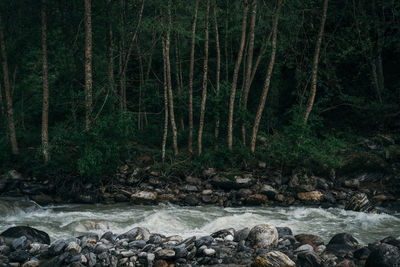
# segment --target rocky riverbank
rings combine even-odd
[[[135,204],[148,204],[153,205],[163,203],[192,206],[205,205],[215,205],[227,207],[236,206],[283,205],[314,205],[327,206],[344,205],[350,210],[369,212],[376,212],[374,205],[400,207],[396,189],[392,184],[399,179],[390,174],[379,172],[365,172],[354,174],[350,176],[337,176],[333,170],[325,177],[315,175],[304,169],[298,169],[287,175],[275,170],[256,169],[251,172],[234,173],[230,172],[218,172],[212,168],[204,170],[201,175],[177,175],[165,176],[161,172],[149,168],[130,167],[126,165],[121,167],[113,179],[106,184],[96,185],[92,183],[82,183],[82,179],[49,180],[38,179],[34,177],[24,177],[14,169],[0,177],[0,196],[25,196],[42,205],[57,203],[105,203],[128,202]]]
[[[0,266],[126,266],[152,266],[156,267],[179,266],[218,266],[289,267],[293,266],[304,267],[320,267],[325,266],[348,267],[352,266],[383,267],[400,267],[400,240],[390,236],[365,246],[361,245],[351,234],[341,233],[334,235],[326,245],[320,236],[309,234],[300,234],[294,236],[290,228],[262,224],[253,227],[236,230],[231,228],[218,231],[207,236],[184,238],[180,236],[167,236],[157,233],[150,233],[146,228],[136,227],[123,234],[115,234],[111,232],[105,232],[102,236],[88,235],[53,241],[50,245],[50,238],[45,232],[25,226],[12,227],[0,234]]]

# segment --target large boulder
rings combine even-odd
[[[18,238],[24,236],[30,241],[32,242],[44,244],[50,244],[50,239],[48,234],[43,231],[27,226],[15,226],[17,227],[12,227],[6,230],[0,234],[0,236],[7,238],[17,239]]]
[[[295,266],[295,262],[294,262],[285,254],[279,251],[271,251],[266,254],[262,254],[256,257],[255,261],[250,265],[253,267],[293,267]]]
[[[400,252],[398,248],[394,246],[389,244],[383,243],[373,250],[366,261],[365,267],[399,267],[400,265]]]
[[[276,228],[276,227],[268,225],[269,224],[263,224],[255,226],[251,229],[251,230],[249,234],[248,239],[253,247],[256,248],[266,249],[270,249],[274,247],[278,244],[278,232]]]
[[[155,192],[144,191],[140,191],[131,195],[131,203],[134,204],[155,204],[157,200],[157,193]]]
[[[345,206],[345,209],[354,211],[370,213],[379,213],[374,207],[370,201],[365,193],[355,193],[347,202]]]

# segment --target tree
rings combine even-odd
[[[114,71],[114,56],[113,52],[114,48],[113,37],[112,16],[111,8],[112,8],[111,4],[111,0],[107,0],[107,11],[108,29],[108,33],[107,37],[108,41],[108,78],[110,90],[111,90],[113,94],[115,94],[115,90]]]
[[[273,29],[272,40],[272,44],[270,60],[267,72],[259,105],[255,118],[251,139],[250,148],[252,153],[256,152],[255,151],[255,147],[257,136],[258,131],[261,119],[270,85],[272,73],[275,62],[276,53],[277,39],[277,31],[280,11],[282,3],[282,0],[278,0],[276,11],[274,16]]]
[[[48,162],[50,157],[49,146],[48,126],[49,108],[49,90],[48,73],[47,50],[47,27],[46,10],[47,6],[46,0],[42,0],[41,18],[42,28],[42,76],[43,88],[42,111],[42,144],[43,154],[45,162]]]
[[[12,147],[12,153],[15,155],[19,154],[19,150],[16,135],[14,120],[14,113],[11,94],[8,70],[8,66],[6,48],[3,25],[2,22],[2,16],[0,10],[0,45],[2,60],[3,76],[4,82],[4,86],[7,108],[8,126],[9,130],[9,134]]]
[[[166,147],[167,138],[168,132],[168,111],[169,113],[168,106],[168,91],[167,72],[166,51],[165,40],[162,40],[163,68],[163,76],[164,106],[164,125],[162,143],[162,159],[163,163],[165,161]]]
[[[326,20],[326,17],[328,5],[328,0],[324,0],[323,11],[319,32],[316,43],[315,51],[314,55],[312,73],[312,81],[309,98],[306,107],[306,109],[304,117],[304,124],[307,124],[308,119],[314,104],[316,94],[318,66],[319,60],[319,55],[323,36],[324,32],[324,28]]]
[[[192,26],[191,41],[190,59],[189,74],[189,132],[188,145],[188,149],[190,153],[193,153],[193,86],[194,64],[195,42],[196,26],[197,22],[198,10],[199,0],[196,0],[195,9]]]
[[[92,88],[93,84],[92,77],[92,34],[91,11],[91,0],[85,0],[85,89],[86,109],[85,130],[89,130],[90,126],[93,107],[92,108],[93,103]]]
[[[210,0],[207,0],[206,14],[205,21],[205,34],[204,53],[203,74],[203,85],[202,96],[200,114],[199,128],[198,135],[198,154],[200,155],[202,152],[202,138],[204,123],[205,110],[206,106],[207,94],[207,87],[208,65],[208,61],[209,39],[209,21],[208,21],[210,5]]]
[[[236,92],[238,77],[239,70],[241,63],[242,60],[245,43],[246,31],[247,24],[248,4],[248,0],[244,0],[244,5],[245,3],[243,14],[241,37],[239,49],[237,59],[235,65],[233,77],[229,104],[229,108],[228,129],[228,147],[231,151],[232,149],[233,137],[233,120],[235,100]]]
[[[221,59],[221,55],[219,37],[218,23],[217,14],[217,7],[216,0],[213,0],[213,13],[215,32],[216,52],[217,52],[216,69],[216,88],[217,98],[219,98],[220,88],[220,79]],[[216,145],[217,147],[218,142],[219,132],[220,122],[219,113],[217,110],[215,126],[215,131],[214,133]]]

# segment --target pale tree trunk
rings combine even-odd
[[[114,47],[113,40],[112,17],[111,10],[111,0],[107,0],[108,10],[107,9],[108,25],[108,73],[108,77],[110,89],[112,92],[112,94],[115,94],[115,90],[114,71],[114,58],[113,51]]]
[[[193,153],[193,124],[194,126],[193,119],[193,84],[194,66],[194,62],[195,42],[195,38],[198,10],[199,0],[196,0],[194,18],[193,17],[192,30],[192,34],[191,47],[190,56],[189,77],[189,134],[188,145],[188,149],[190,153]]]
[[[46,8],[46,0],[42,0],[42,8],[41,12],[42,26],[42,76],[43,88],[42,111],[42,142],[43,154],[45,162],[48,162],[50,157],[49,147],[48,126],[49,99],[49,91],[48,74],[47,51],[47,31]]]
[[[275,13],[273,26],[272,43],[270,60],[267,72],[259,105],[256,115],[253,127],[250,145],[251,151],[253,154],[255,151],[255,146],[259,127],[266,100],[270,85],[271,79],[272,74],[275,61],[277,41],[277,33],[279,17],[281,7],[282,3],[282,0],[278,0],[277,8]]]
[[[164,127],[163,131],[162,148],[162,161],[164,164],[166,151],[166,146],[168,131],[168,93],[167,70],[165,44],[165,40],[162,40],[163,63],[163,78],[164,98],[164,110],[165,108],[164,117]]]
[[[85,130],[89,130],[91,122],[92,108],[93,110],[92,104],[93,106],[92,86],[93,84],[92,77],[92,34],[91,11],[91,0],[85,0],[85,87],[86,105],[86,109]]]
[[[142,56],[140,47],[138,42],[136,40],[137,51],[139,64],[140,74],[139,92],[138,107],[138,128],[139,130],[143,130],[143,122],[142,103],[142,94],[144,83],[145,83],[144,78],[144,70]]]
[[[243,112],[245,113],[247,109],[248,96],[249,94],[251,83],[251,79],[253,63],[253,53],[254,49],[255,31],[256,17],[257,7],[257,0],[253,0],[252,3],[252,11],[250,28],[249,35],[249,44],[247,57],[247,61],[246,74],[244,80],[245,82],[243,94]],[[246,146],[246,128],[245,121],[243,121],[242,124],[242,140],[243,146]]]
[[[226,0],[226,6],[225,29],[224,44],[225,62],[225,78],[226,82],[229,82],[229,65],[228,46],[228,39],[229,21],[229,0]]]
[[[219,96],[220,88],[220,76],[221,60],[221,56],[219,38],[218,22],[217,17],[217,7],[216,0],[213,0],[213,14],[215,30],[215,38],[216,46],[217,58],[216,65],[217,63],[216,70],[216,89],[217,97]],[[215,140],[216,148],[218,145],[218,141],[219,133],[220,121],[219,114],[218,110],[216,115],[215,136]]]
[[[202,96],[200,113],[200,117],[198,135],[198,154],[200,155],[202,152],[202,138],[204,123],[205,111],[207,96],[207,88],[208,66],[208,61],[209,39],[209,23],[208,21],[210,5],[210,0],[207,0],[207,4],[205,22],[205,39],[204,50],[203,81],[203,85]]]
[[[7,56],[6,51],[6,47],[4,35],[1,12],[0,13],[0,41],[2,61],[3,74],[4,84],[5,95],[6,99],[7,111],[8,122],[9,134],[12,147],[12,153],[15,155],[19,154],[19,152],[16,135],[14,120],[14,116],[13,109],[12,100],[10,92],[10,86],[8,70]]]
[[[308,119],[314,104],[316,94],[317,80],[319,57],[320,49],[324,32],[324,28],[326,20],[327,11],[328,5],[328,0],[324,0],[323,11],[320,27],[319,32],[317,39],[314,57],[313,61],[312,78],[312,82],[311,86],[310,95],[307,104],[304,119],[304,124],[307,124]]]
[[[171,21],[171,0],[169,0],[168,3],[168,27],[166,35],[165,46],[165,56],[166,62],[168,91],[169,105],[169,110],[170,114],[169,115],[172,128],[173,140],[173,144],[174,156],[178,155],[179,151],[178,152],[177,135],[177,128],[175,119],[174,108],[174,104],[172,86],[171,76],[170,55],[170,31],[172,22]]]
[[[239,50],[234,70],[231,92],[229,106],[228,131],[228,147],[231,151],[232,149],[233,137],[233,119],[234,111],[235,99],[239,69],[241,64],[245,44],[246,30],[247,24],[248,4],[248,0],[244,0],[244,4],[245,4],[243,16],[242,27],[241,38]]]

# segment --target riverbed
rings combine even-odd
[[[386,214],[370,214],[350,211],[346,211],[342,208],[301,207],[249,207],[227,208],[211,206],[187,207],[172,205],[144,206],[134,206],[127,204],[95,205],[75,204],[46,206],[42,207],[32,202],[18,202],[18,206],[10,200],[0,202],[0,233],[13,225],[27,225],[47,232],[53,240],[92,233],[101,234],[107,231],[111,231],[115,233],[123,233],[136,226],[147,227],[150,231],[169,235],[177,234],[185,237],[206,235],[218,230],[231,227],[238,229],[264,223],[276,226],[286,226],[291,228],[295,234],[307,233],[321,236],[327,243],[335,233],[346,232],[351,233],[360,243],[365,244],[382,238],[389,235],[400,238],[400,213]]]

